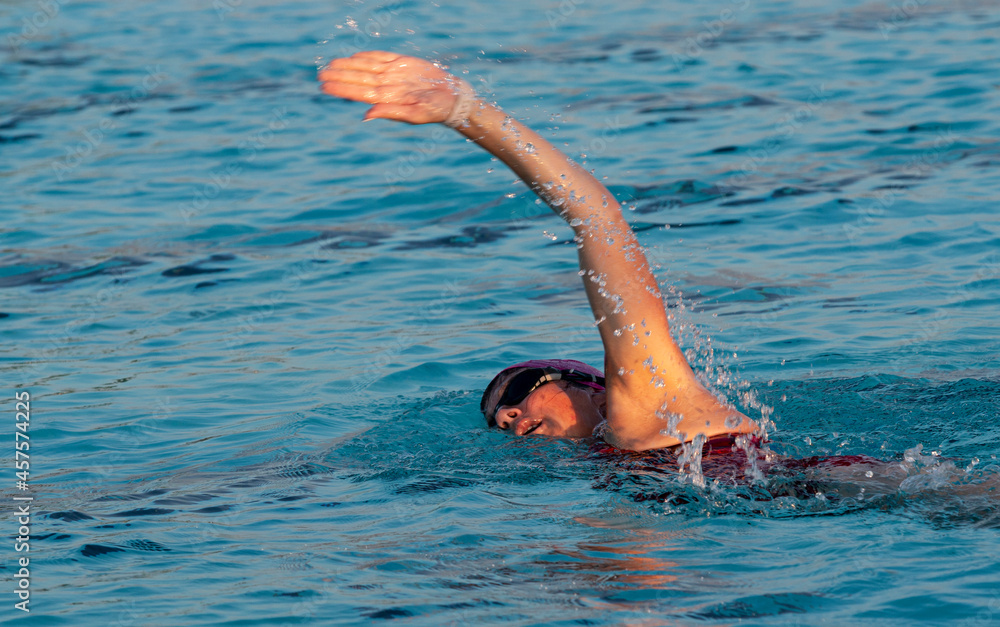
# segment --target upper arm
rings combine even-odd
[[[575,230],[585,290],[598,326],[605,351],[608,439],[614,445],[635,450],[668,446],[690,439],[698,433],[714,434],[727,430],[732,418],[743,416],[720,402],[699,383],[671,334],[662,296],[643,249],[621,213],[620,206],[603,184],[532,130],[513,120],[491,105],[481,104],[461,132],[507,164]],[[674,416],[673,425],[663,419]]]
[[[643,249],[621,214],[616,202],[605,208],[602,201],[599,212],[593,211],[589,223],[577,228],[580,262],[586,289],[605,350],[605,370],[608,395],[607,418],[609,439],[617,446],[634,450],[668,446],[690,439],[700,430],[711,429],[714,415],[725,410],[699,382],[672,335],[662,296]]]

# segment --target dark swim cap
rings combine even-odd
[[[527,360],[506,368],[494,377],[484,391],[481,401],[481,411],[486,419],[488,426],[492,427],[495,423],[495,416],[511,382],[522,372],[534,369],[539,369],[552,374],[550,380],[564,380],[600,391],[605,391],[603,372],[585,363],[576,360],[558,359]],[[535,389],[534,386],[515,402],[519,402]]]

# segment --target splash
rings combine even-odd
[[[756,421],[759,427],[754,437],[737,437],[737,449],[746,456],[745,480],[762,483],[765,479],[764,462],[773,461],[778,457],[767,445],[768,435],[774,432],[773,407],[763,402],[750,381],[740,378],[733,363],[739,358],[737,352],[717,351],[710,336],[704,334],[699,326],[691,322],[692,313],[679,290],[672,284],[663,281],[660,286],[671,329],[679,346],[684,347],[685,356],[702,385],[716,396],[724,405],[748,415]],[[680,471],[693,486],[704,488],[707,484],[702,463],[701,449],[706,437],[699,433],[692,441],[684,444],[679,459]],[[665,410],[658,414],[667,424],[662,433],[677,436],[680,417],[671,415]],[[729,418],[726,426],[735,430],[740,424]]]
[[[383,49],[401,50],[401,43],[396,41],[388,42],[383,39],[390,35],[412,35],[416,32],[401,23],[405,21],[402,15],[402,4],[394,2],[369,8],[364,6],[364,2],[355,2],[354,6],[357,10],[356,17],[345,14],[343,23],[335,25],[335,30],[324,39],[318,42],[324,53],[316,56],[314,60],[318,69],[324,67],[331,59],[346,57],[366,50]]]

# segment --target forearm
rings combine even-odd
[[[589,173],[537,133],[492,105],[479,100],[466,124],[457,130],[464,135],[501,160],[509,167],[556,212],[569,222],[597,218],[604,214],[620,214],[617,203],[607,189]]]
[[[646,319],[648,329],[667,329],[667,324],[660,293],[644,252],[622,215],[620,205],[602,183],[537,133],[490,104],[479,103],[460,132],[505,163],[556,212],[572,226],[579,244],[580,267],[585,273],[584,282],[590,303],[606,346],[619,340],[615,332],[641,335],[645,317],[657,316],[658,320]],[[635,364],[619,364],[631,368]]]

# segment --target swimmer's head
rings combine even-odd
[[[600,370],[575,360],[531,360],[507,368],[496,375],[484,391],[481,402],[481,410],[489,427],[497,426],[520,435],[536,434],[563,437],[583,437],[591,435],[595,427],[603,420],[604,400],[604,377]]]

